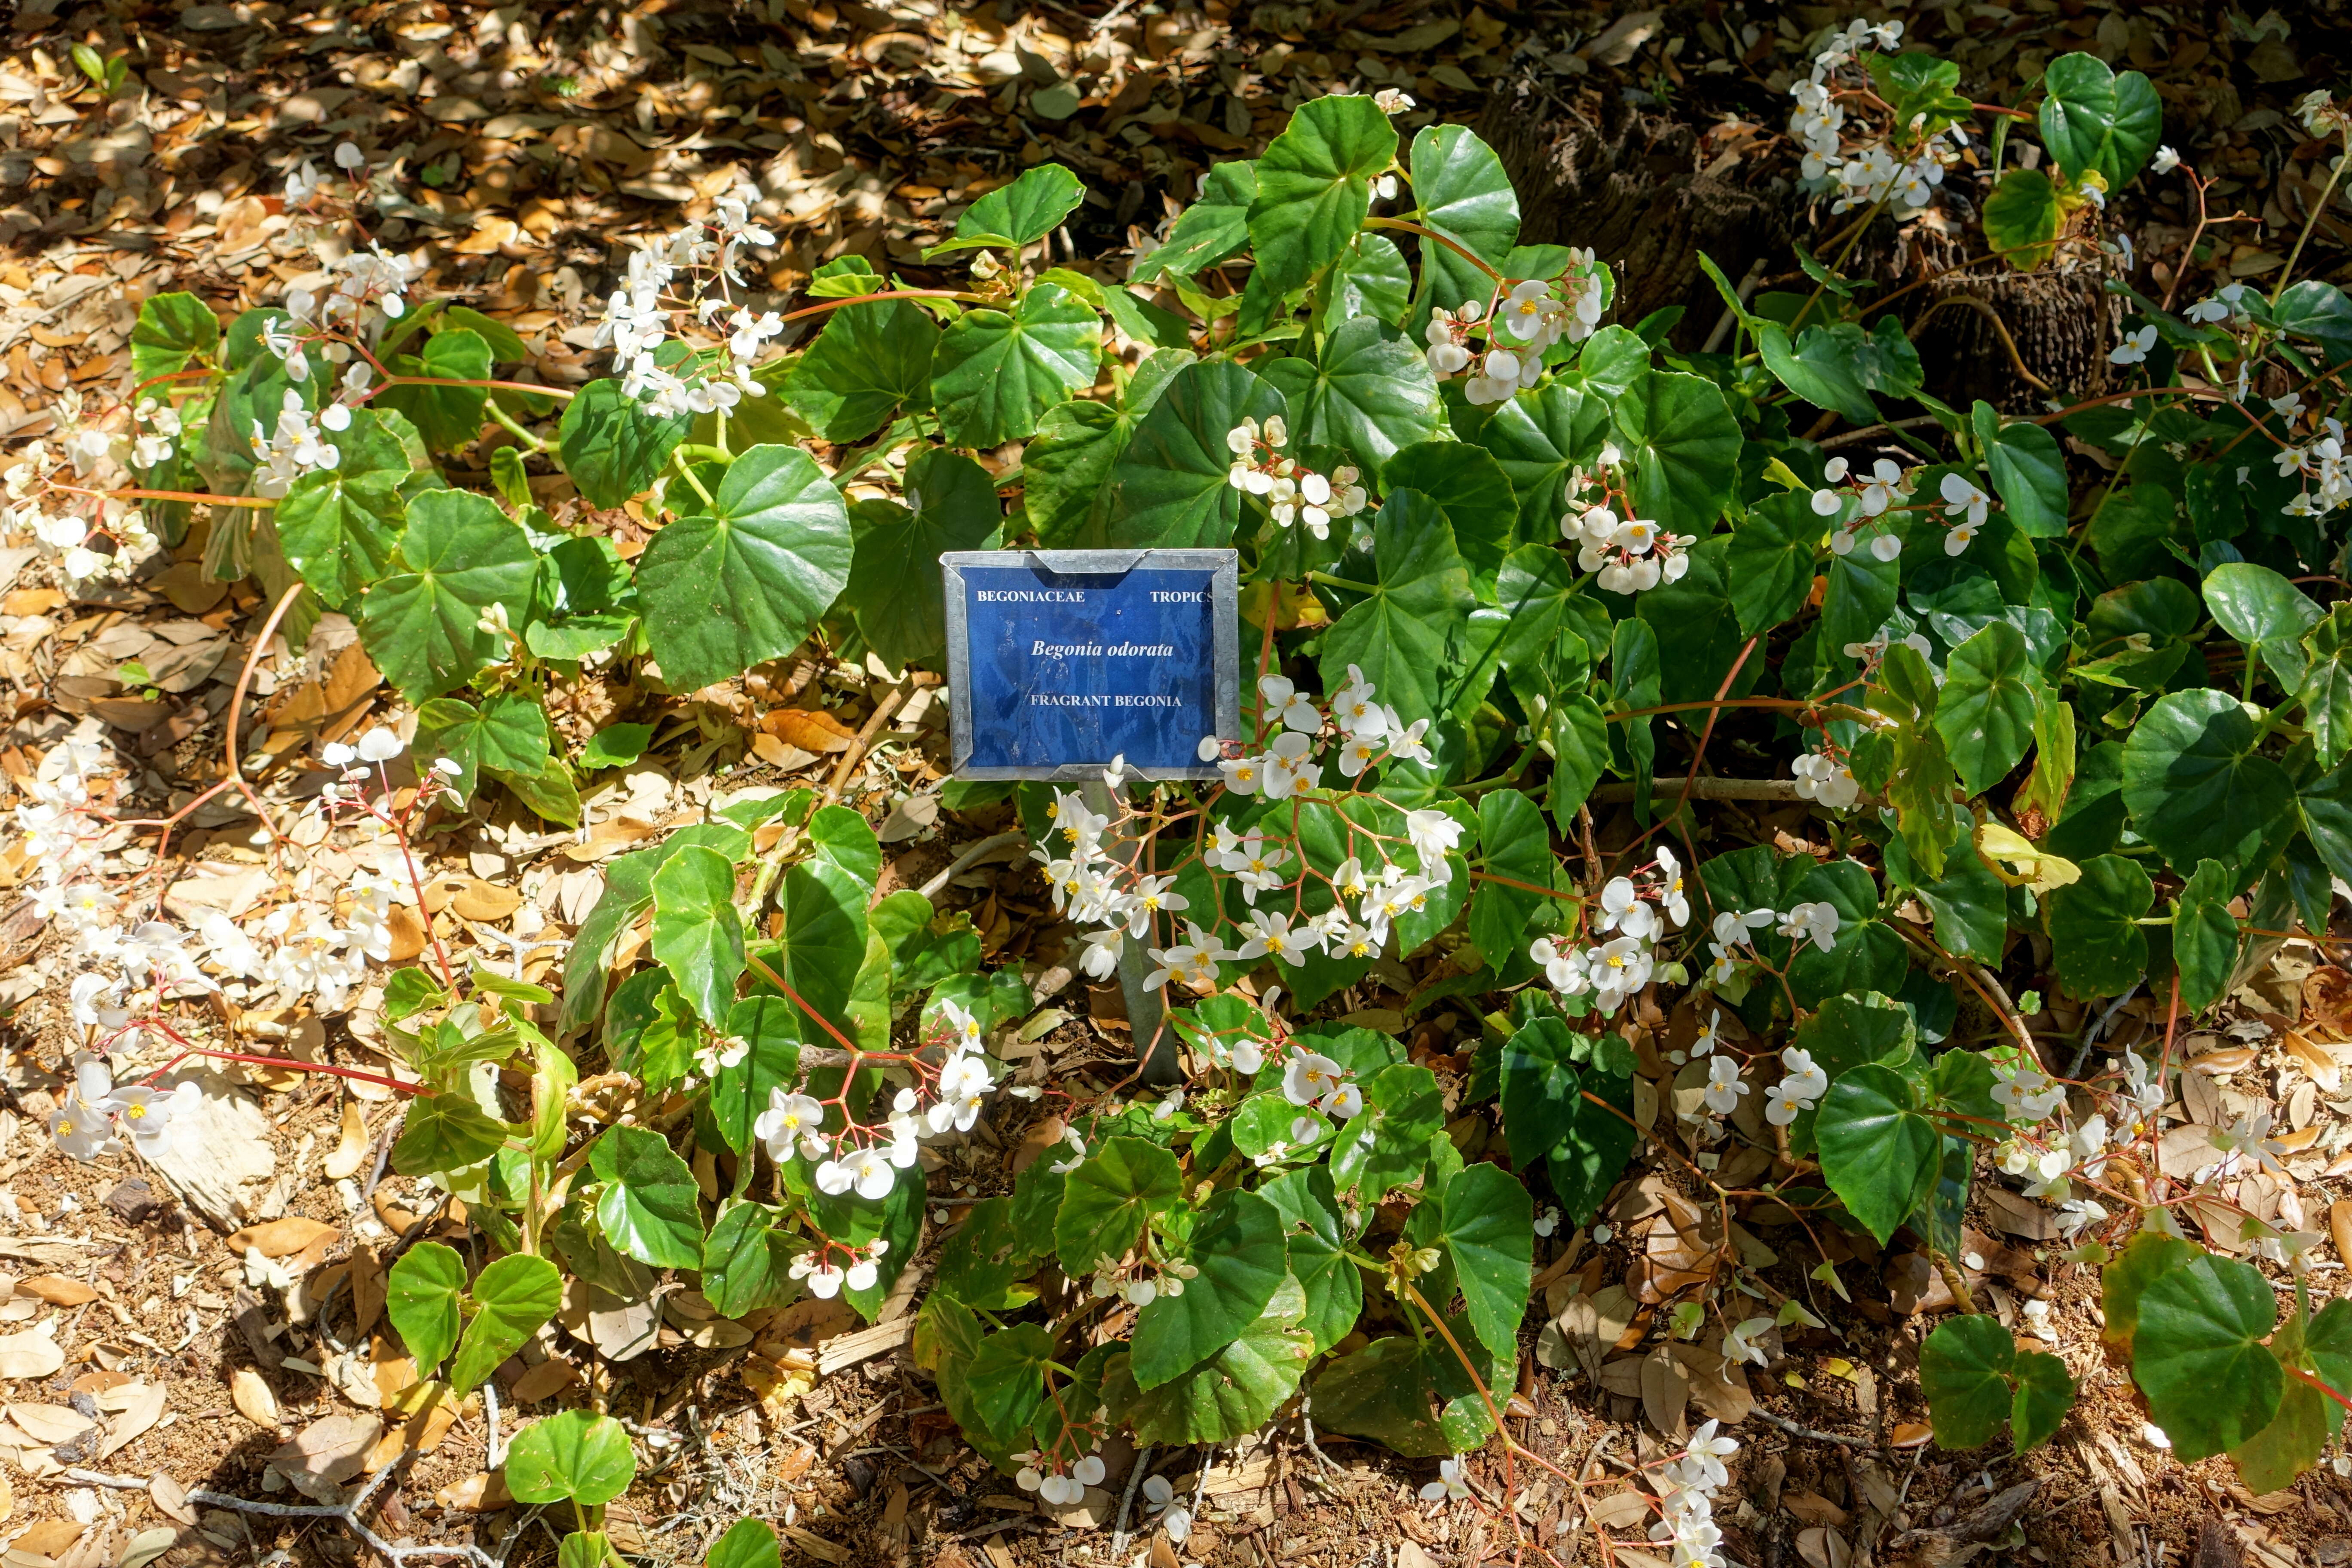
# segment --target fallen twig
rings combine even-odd
[[[1867,1448],[1873,1446],[1865,1439],[1824,1432],[1804,1426],[1758,1406],[1751,1411],[1756,1417],[1793,1436],[1859,1448]]]
[[[462,1557],[489,1568],[504,1568],[503,1557],[493,1555],[470,1543],[448,1545],[396,1545],[383,1538],[359,1518],[360,1512],[400,1467],[400,1460],[379,1470],[354,1497],[342,1505],[289,1505],[266,1502],[204,1489],[188,1492],[188,1501],[242,1512],[280,1518],[319,1518],[339,1520],[388,1561],[396,1563],[422,1557]],[[517,1531],[511,1529],[500,1543],[501,1553]]]

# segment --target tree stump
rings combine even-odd
[[[2117,384],[2107,353],[2120,337],[2119,303],[2103,291],[2103,270],[2090,264],[2060,265],[2034,272],[1985,271],[1937,279],[1895,307],[1904,315],[1919,353],[1927,390],[1962,409],[1977,398],[2011,411],[2036,407],[2053,394],[2072,402],[2112,390]],[[2046,384],[2040,388],[2020,373],[2018,362]],[[2000,327],[2005,326],[2017,349],[2013,359]]]

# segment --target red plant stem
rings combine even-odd
[[[788,322],[852,305],[885,300],[908,299],[940,299],[983,304],[991,303],[986,297],[967,291],[939,289],[890,289],[860,296],[824,300],[812,306],[783,314],[780,319]]]
[[[424,377],[393,374],[369,391],[369,397],[385,387],[395,385],[427,385],[512,390],[569,401],[579,395],[574,390],[544,384],[487,379]]]
[[[278,1068],[299,1072],[325,1074],[373,1084],[411,1096],[430,1097],[437,1092],[423,1083],[410,1083],[329,1063],[317,1063],[221,1051],[182,1042],[184,1049],[148,1077],[152,1079],[169,1071],[188,1055],[252,1065]]]
[[[747,963],[797,1005],[855,1057],[867,1057],[874,1054],[866,1051],[851,1040],[801,996],[785,980],[759,957],[746,953]]]
[[[2282,1368],[2290,1376],[2312,1387],[2348,1411],[2352,1411],[2352,1400],[2322,1380],[2298,1368],[2282,1363]]]
[[[1409,233],[1434,242],[1456,253],[1498,283],[1504,280],[1503,274],[1484,259],[1448,237],[1407,220],[1372,216],[1365,220],[1367,227],[1384,228]]]
[[[211,493],[136,488],[105,490],[60,484],[51,487],[64,492],[121,500],[149,499],[183,501],[233,508],[273,509],[279,503],[273,498],[220,496]]]

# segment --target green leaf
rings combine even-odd
[[[1453,624],[1473,603],[1467,570],[1456,550],[1452,531],[1434,500],[1414,490],[1392,491],[1374,522],[1374,557],[1379,577],[1373,592],[1350,606],[1324,636],[1321,661],[1326,690],[1336,690],[1345,683],[1348,665],[1358,666],[1386,704],[1395,707],[1408,722],[1437,714],[1437,687]]]
[[[450,452],[471,444],[481,432],[488,389],[481,386],[391,384],[379,394],[379,403],[409,417],[432,449]],[[490,348],[480,333],[465,328],[435,331],[419,356],[394,355],[390,365],[395,374],[483,382],[490,376],[493,361]]]
[[[1261,1427],[1296,1390],[1314,1350],[1313,1337],[1300,1325],[1307,1305],[1300,1281],[1285,1278],[1261,1312],[1204,1362],[1174,1379],[1145,1392],[1135,1385],[1133,1354],[1111,1358],[1104,1383],[1105,1399],[1141,1442],[1175,1445],[1226,1442]]]
[[[503,1147],[510,1131],[507,1124],[492,1118],[460,1093],[446,1092],[413,1100],[401,1135],[394,1144],[389,1160],[394,1169],[404,1176],[458,1171],[488,1160]]]
[[[1422,1173],[1430,1141],[1444,1125],[1444,1104],[1433,1074],[1426,1068],[1400,1064],[1385,1067],[1360,1080],[1365,1109],[1343,1124],[1334,1141],[1328,1162],[1336,1191],[1354,1194],[1359,1205],[1378,1204],[1391,1190]]]
[[[783,879],[784,976],[802,998],[826,1021],[835,1020],[847,1005],[866,959],[869,933],[865,912],[871,884],[829,860],[807,859],[788,868]],[[824,1032],[813,1019],[803,1026],[809,1039]]]
[[[709,1548],[703,1568],[780,1568],[780,1551],[774,1529],[765,1520],[747,1518],[737,1521]]]
[[[1514,1167],[1528,1171],[1575,1135],[1583,1107],[1580,1079],[1572,1062],[1582,1043],[1559,1017],[1539,1017],[1515,1033],[1501,1047],[1498,1072],[1503,1124]]]
[[[1639,515],[1675,532],[1707,537],[1734,491],[1743,442],[1738,423],[1715,384],[1694,374],[1651,371],[1636,377],[1612,410],[1626,458],[1635,468],[1633,497]]]
[[[2002,423],[1990,405],[1978,401],[1971,409],[1974,430],[1983,448],[1992,487],[2018,530],[2030,537],[2063,537],[2066,531],[2067,491],[2065,461],[2054,437],[2044,427],[2020,419]]]
[[[2258,1496],[2282,1491],[2319,1461],[2330,1436],[2330,1410],[2341,1410],[2318,1391],[2296,1379],[2284,1384],[2277,1408],[2270,1423],[2229,1453],[2247,1490]]]
[[[419,1377],[433,1376],[458,1341],[460,1331],[462,1300],[466,1281],[464,1259],[453,1249],[438,1242],[421,1241],[394,1262],[386,1278],[385,1313],[415,1362]]]
[[[2007,775],[2023,757],[2033,735],[2036,673],[2023,634],[2006,620],[1993,620],[1951,651],[1935,723],[1963,784],[1970,795],[1980,795]]]
[[[606,725],[591,737],[580,752],[579,763],[583,771],[627,765],[639,758],[652,739],[654,729],[653,725],[624,722]]]
[[[1832,555],[1827,564],[1820,634],[1824,642],[1839,651],[1853,644],[1871,641],[1895,611],[1900,589],[1901,561],[1882,562],[1867,549],[1857,549],[1843,555]]]
[[[2148,876],[2136,862],[2119,855],[2104,855],[2082,862],[2077,881],[2053,889],[2046,898],[2054,965],[2061,984],[2070,994],[2082,998],[2121,994],[2146,976],[2148,958],[2145,931],[2135,922],[2150,910],[2155,894]]]
[[[1454,1264],[1467,1318],[1481,1342],[1496,1356],[1514,1353],[1518,1328],[1526,1313],[1532,1277],[1534,1209],[1526,1184],[1491,1163],[1467,1166],[1446,1184],[1443,1194],[1443,1228],[1439,1240]]]
[[[2352,749],[2352,605],[2338,605],[2305,636],[2302,646],[2308,664],[2298,692],[2306,728],[2322,767],[2335,768]]]
[[[1388,490],[1411,489],[1435,500],[1454,531],[1457,546],[1475,575],[1483,581],[1494,578],[1513,549],[1518,505],[1509,478],[1493,456],[1482,447],[1457,440],[1429,440],[1405,447],[1389,459],[1381,479]]]
[[[1484,1403],[1452,1349],[1433,1333],[1421,1340],[1408,1333],[1379,1339],[1363,1349],[1328,1363],[1319,1373],[1311,1391],[1314,1421],[1326,1430],[1370,1438],[1405,1457],[1424,1457],[1460,1452],[1478,1446],[1493,1429]],[[1512,1363],[1481,1365],[1477,1373],[1489,1390],[1507,1384]],[[1460,1339],[1465,1327],[1451,1321],[1447,1329]]]
[[[508,1490],[520,1502],[548,1504],[569,1500],[583,1507],[602,1506],[623,1494],[636,1475],[634,1455],[626,1430],[614,1418],[574,1408],[541,1420],[517,1431],[507,1451],[504,1476]]]
[[[1876,423],[1879,414],[1862,381],[1856,358],[1866,335],[1857,323],[1846,322],[1831,327],[1808,328],[1792,342],[1787,328],[1768,321],[1757,327],[1757,344],[1766,367],[1790,390],[1818,408],[1840,413],[1857,426]]]
[[[557,1568],[611,1568],[621,1561],[613,1551],[608,1535],[601,1531],[576,1531],[566,1534],[558,1542]]]
[[[1549,545],[1557,538],[1568,479],[1574,469],[1594,466],[1610,434],[1610,407],[1602,398],[1555,381],[1534,393],[1509,399],[1475,432],[1475,441],[1493,454],[1512,483],[1519,506],[1518,537]]]
[[[2203,599],[2218,623],[2236,640],[2246,647],[2249,658],[2259,657],[2285,691],[2295,692],[2303,683],[2307,659],[2301,641],[2324,617],[2320,607],[2278,572],[2252,563],[2236,561],[2214,568],[2202,585]]]
[[[1983,206],[1982,222],[1989,247],[2020,270],[2031,270],[2048,261],[2063,222],[2058,190],[2046,173],[2039,169],[2011,168],[2003,173]]]
[[[2258,753],[2262,732],[2236,699],[2220,690],[2196,689],[2168,693],[2158,700],[2136,726],[2125,746],[2122,796],[2138,831],[2178,868],[2214,858],[2247,881],[2284,840],[2294,795],[2294,786],[2278,763]]]
[[[1496,153],[1469,128],[1456,124],[1432,124],[1416,132],[1409,153],[1412,185],[1423,224],[1500,268],[1517,242],[1522,217],[1513,184]],[[1492,279],[1447,247],[1424,242],[1421,249],[1424,281],[1431,301],[1449,310],[1474,297],[1485,302],[1494,292]]]
[[[850,523],[839,493],[806,454],[795,448],[760,445],[738,456],[714,491],[712,515],[682,517],[659,531],[638,562],[636,578],[649,638],[666,680],[677,691],[690,691],[793,651],[848,581],[853,554]]]
[[[340,468],[310,471],[295,481],[271,516],[288,561],[330,609],[344,610],[386,572],[404,522],[404,504],[398,489],[402,475],[382,470],[347,472]]]
[[[141,304],[131,337],[132,383],[137,384],[185,369],[191,360],[213,355],[220,342],[219,321],[200,298],[188,292],[173,291],[152,295]],[[160,398],[162,389],[151,389]]]
[[[756,1140],[755,1122],[769,1109],[772,1090],[789,1089],[798,1076],[799,1052],[795,1009],[783,997],[758,994],[734,1003],[726,1016],[723,1033],[747,1044],[740,1060],[722,1068],[712,1082],[708,1103],[711,1122],[727,1146],[740,1155],[748,1153]]]
[[[2101,1337],[2105,1342],[2128,1352],[2137,1334],[2141,1300],[2148,1285],[2202,1254],[2202,1249],[2182,1238],[2158,1231],[2143,1230],[2132,1237],[2120,1255],[2102,1269],[2101,1310],[2105,1320]]]
[[[1235,160],[1214,164],[1208,172],[1200,197],[1179,216],[1161,246],[1137,259],[1129,272],[1130,282],[1146,284],[1165,275],[1185,277],[1226,259],[1248,242],[1247,213],[1258,192],[1255,161]]]
[[[1020,1224],[1011,1197],[995,1197],[980,1202],[968,1211],[963,1223],[941,1247],[935,1286],[970,1306],[995,1313],[1018,1308],[1035,1296],[1034,1288],[1018,1283],[1034,1270],[1038,1253],[1034,1245],[1038,1237]]]
[[[541,817],[565,827],[578,827],[582,810],[578,792],[566,765],[551,758],[544,760],[536,771],[528,772],[491,767],[486,770],[488,775],[508,787],[525,805]]]
[[[412,701],[436,696],[464,684],[501,651],[499,642],[478,626],[486,608],[502,605],[511,625],[521,626],[527,617],[539,560],[526,534],[488,499],[478,493],[450,489],[425,491],[411,500],[395,563],[404,570],[368,587],[358,610],[362,639],[377,668]]]
[[[1056,284],[1038,284],[1028,290],[1012,314],[984,308],[968,310],[943,332],[933,356],[932,384],[943,439],[950,446],[989,448],[1034,434],[1044,410],[1094,383],[1100,352],[1101,321],[1095,310]]]
[[[1354,318],[1373,318],[1393,328],[1402,326],[1411,308],[1412,275],[1398,247],[1381,234],[1362,232],[1354,237],[1325,282],[1320,326],[1326,332]]]
[[[1324,1354],[1352,1332],[1362,1309],[1363,1290],[1361,1272],[1348,1255],[1341,1217],[1328,1167],[1318,1164],[1290,1172],[1258,1189],[1258,1194],[1275,1206],[1282,1219],[1286,1239],[1287,1269],[1302,1289],[1303,1304],[1298,1324],[1311,1338],[1313,1353]]]
[[[1165,1150],[1138,1138],[1112,1137],[1066,1177],[1062,1203],[1054,1223],[1055,1250],[1066,1272],[1076,1279],[1091,1273],[1099,1260],[1116,1261],[1136,1245],[1149,1218],[1175,1204],[1182,1194],[1181,1173],[1174,1156]]]
[[[1824,520],[1811,510],[1809,497],[1801,491],[1769,495],[1752,508],[1727,542],[1725,563],[1730,595],[1742,636],[1756,637],[1793,618],[1805,605],[1811,591],[1817,554],[1824,534]]]
[[[1110,468],[1107,542],[1122,546],[1222,546],[1231,542],[1243,513],[1242,492],[1231,486],[1228,434],[1246,417],[1260,420],[1285,413],[1282,394],[1244,366],[1222,360],[1194,363],[1177,371]]]
[[[1043,163],[1024,172],[1017,180],[979,197],[959,218],[955,233],[958,240],[1004,241],[1017,247],[1034,244],[1050,235],[1083,200],[1084,187],[1078,177],[1064,165]]]
[[[1317,361],[1286,357],[1265,366],[1262,378],[1286,397],[1289,437],[1295,449],[1327,446],[1343,450],[1364,475],[1378,473],[1402,447],[1428,439],[1436,431],[1440,407],[1435,381],[1423,355],[1393,327],[1367,315],[1342,321],[1324,341]]]
[[[2132,1357],[2134,1376],[2147,1397],[2154,1420],[2168,1436],[2175,1455],[2186,1463],[2236,1447],[2266,1427],[2278,1411],[2285,1378],[2263,1342],[2276,1324],[2277,1308],[2272,1287],[2260,1272],[2246,1264],[2207,1255],[2158,1277],[2141,1294]]]
[[[992,545],[1003,520],[993,480],[976,462],[960,454],[927,446],[908,464],[904,491],[920,505],[917,510],[888,501],[860,502],[854,513],[855,552],[846,592],[862,634],[885,662],[896,668],[939,658],[945,648],[946,623],[940,558],[944,551],[985,549]]]
[[[1493,789],[1482,795],[1478,803],[1479,839],[1488,873],[1538,887],[1549,885],[1555,865],[1550,853],[1550,837],[1538,807],[1516,789]],[[1499,970],[1506,960],[1518,951],[1531,917],[1546,903],[1540,896],[1500,880],[1481,883],[1470,909],[1470,939],[1489,963]]]
[[[741,1199],[723,1200],[703,1245],[699,1284],[706,1298],[722,1317],[738,1318],[761,1308],[786,1304],[799,1292],[799,1284],[789,1277],[794,1253],[789,1237],[776,1228],[782,1211]]]
[[[1017,1431],[1027,1426],[1044,1400],[1044,1379],[1046,1364],[1053,1360],[1054,1339],[1043,1326],[1021,1323],[984,1336],[963,1374],[976,1408],[992,1431]]]
[[[1139,1387],[1148,1392],[1169,1383],[1233,1342],[1264,1311],[1286,1278],[1285,1225],[1276,1206],[1253,1193],[1228,1192],[1203,1212],[1187,1250],[1186,1261],[1198,1270],[1178,1296],[1163,1291],[1139,1310],[1132,1339],[1131,1372]]]
[[[415,753],[427,758],[446,758],[457,763],[461,771],[451,782],[460,795],[470,797],[476,793],[478,770],[484,766],[524,773],[538,773],[550,760],[551,742],[544,711],[534,695],[510,691],[485,699],[480,707],[454,698],[437,698],[418,705]]]
[[[734,867],[726,858],[708,847],[689,847],[674,854],[652,880],[656,915],[653,930],[653,951],[702,1018],[714,1025],[727,1018],[735,1004],[735,987],[745,967],[741,917],[733,907]]]
[[[590,1152],[590,1167],[600,1186],[594,1212],[604,1237],[618,1252],[656,1268],[698,1268],[701,1265],[704,1237],[698,1207],[698,1191],[690,1169],[657,1133],[640,1128],[615,1125],[602,1134]]]
[[[1955,1450],[1975,1448],[1988,1442],[2011,1413],[2012,1394],[2010,1378],[2017,1360],[2015,1342],[2009,1330],[1992,1316],[1974,1313],[1948,1319],[1928,1336],[1919,1352],[1919,1378],[1938,1447]]]
[[[1296,291],[1339,258],[1369,213],[1371,181],[1394,162],[1397,136],[1386,114],[1364,95],[1332,95],[1307,100],[1257,161],[1257,195],[1249,206],[1247,223],[1259,277],[1252,282],[1277,296]]]
[[[562,1281],[556,1266],[542,1257],[513,1254],[486,1265],[470,1291],[477,1310],[467,1326],[448,1378],[454,1393],[461,1398],[488,1379],[494,1370],[552,1318],[562,1301]]]
[[[565,472],[593,507],[614,509],[650,488],[692,426],[692,414],[656,416],[627,395],[619,379],[604,378],[588,383],[566,407],[559,429],[559,450]]]
[[[2182,1000],[2194,1011],[2203,1011],[2225,995],[2238,960],[2240,937],[2237,921],[2228,904],[2237,891],[2225,869],[2215,861],[2201,861],[2176,900],[2172,927],[2173,955],[2179,971]]]
[[[2111,195],[2137,174],[2153,153],[2161,132],[2161,104],[2149,79],[2136,70],[2116,75],[2102,59],[2085,53],[2069,53],[2049,62],[2042,76],[2047,96],[2039,114],[2043,143],[2070,181],[2078,181],[2085,170],[2097,169]]]
[[[1884,1246],[1916,1208],[1934,1184],[1939,1165],[1941,1136],[1934,1122],[1917,1111],[1912,1083],[1889,1068],[1870,1064],[1852,1068],[1832,1084],[1819,1109],[1815,1131],[1824,1178],[1853,1215]]]
[[[782,398],[827,441],[838,444],[858,441],[887,426],[899,411],[918,413],[930,408],[932,356],[942,333],[931,316],[910,300],[896,300],[844,306],[830,311],[819,337],[793,364],[782,387]]]
[[[2077,1386],[2062,1359],[2047,1352],[2025,1352],[2016,1357],[2017,1384],[2011,1416],[2015,1451],[2021,1455],[2046,1442],[2056,1434],[2074,1399]]]

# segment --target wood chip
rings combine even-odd
[[[827,1376],[908,1343],[913,1335],[915,1319],[903,1318],[830,1339],[818,1350],[818,1375]]]

